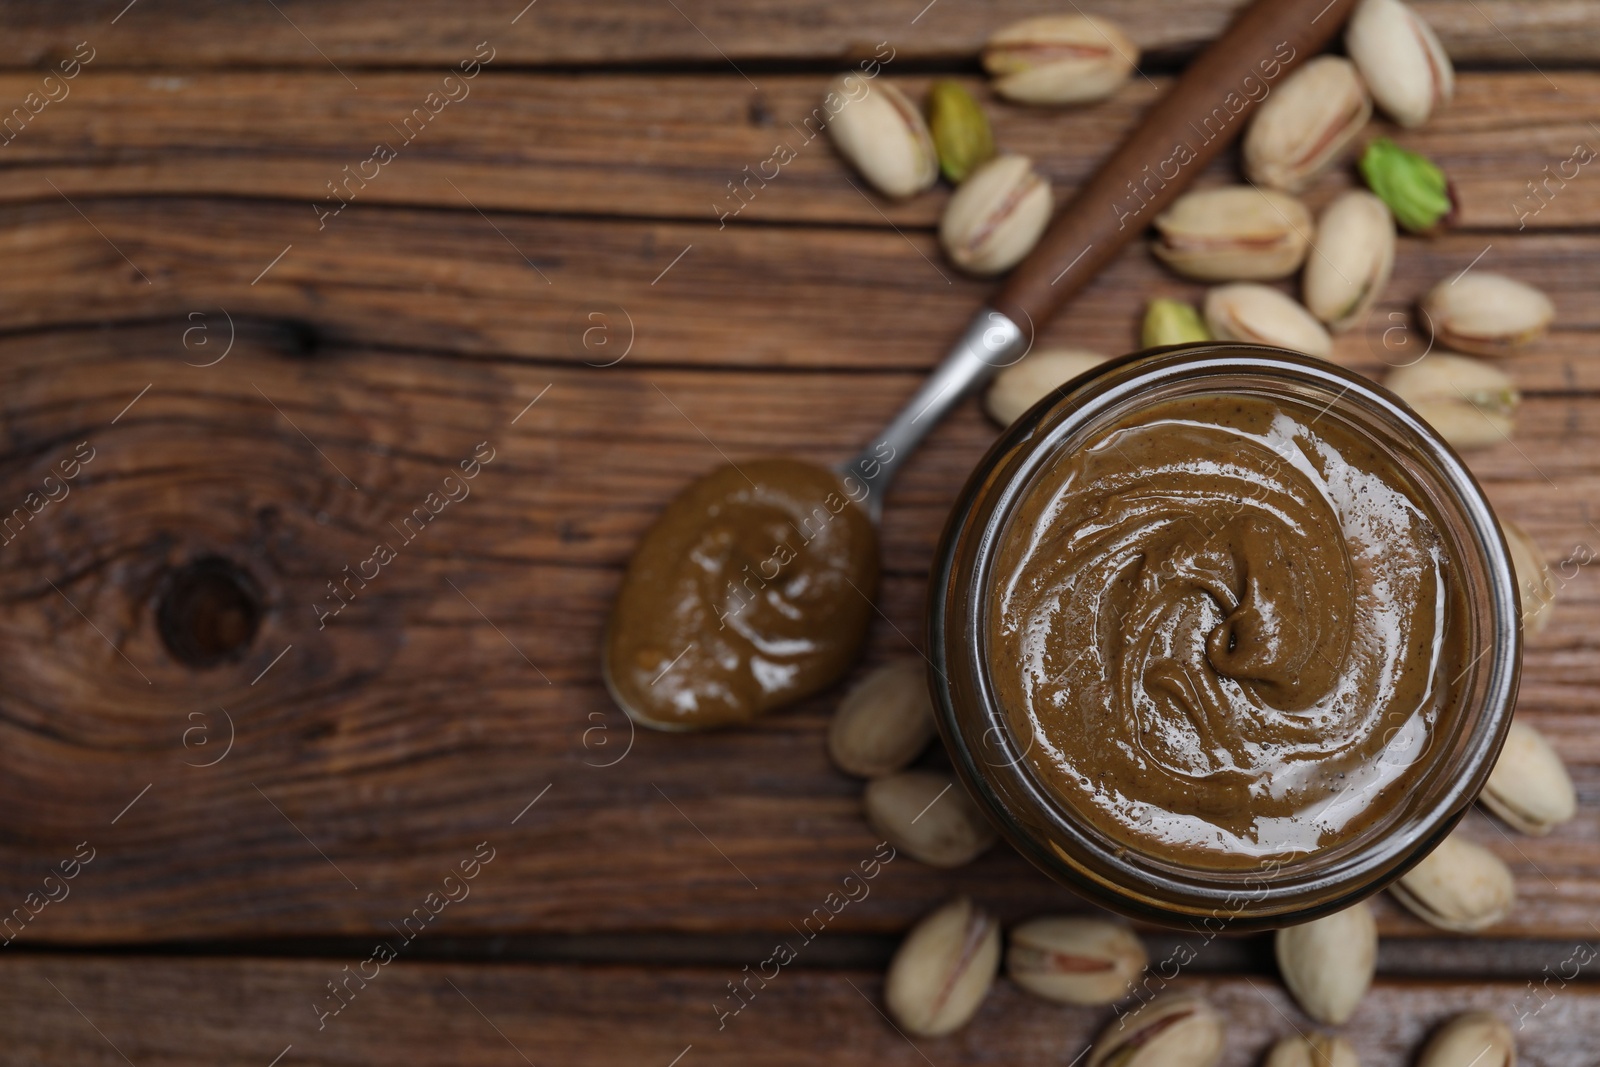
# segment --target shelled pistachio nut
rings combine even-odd
[[[1382,292],[1391,275],[1396,245],[1394,221],[1388,208],[1376,195],[1360,190],[1350,190],[1337,197],[1322,213],[1302,278],[1302,292],[1307,308],[1333,332],[1342,332],[1361,323]]]
[[[1363,901],[1346,909],[1302,925],[1280,929],[1275,936],[1275,955],[1284,983],[1307,1015],[1320,1022],[1336,1026],[1348,1020],[1371,985],[1376,965],[1378,934],[1370,907]]]
[[[1463,933],[1479,931],[1495,924],[1508,914],[1515,898],[1515,886],[1510,870],[1493,853],[1461,837],[1458,831],[1448,837],[1428,856],[1390,887],[1394,896],[1419,918],[1441,929]]]
[[[998,274],[1017,264],[1033,248],[1049,223],[1053,205],[1050,183],[1035,171],[1029,157],[1007,153],[992,160],[969,175],[948,201],[940,223],[939,238],[950,260],[961,269],[978,276]]]
[[[1139,48],[1115,23],[1103,18],[1076,14],[1034,16],[1009,25],[992,35],[982,51],[982,65],[993,78],[995,91],[1010,100],[1031,104],[1079,104],[1111,97],[1130,77],[1139,59]]]
[[[1276,346],[1324,358],[1332,353],[1332,341],[1326,330],[1305,308],[1278,290],[1254,283],[1236,283],[1211,289],[1204,300],[1204,315],[1208,327],[1218,339]]]
[[[1223,1041],[1221,1020],[1209,1002],[1198,996],[1188,994],[1155,999],[1111,1023],[1098,1035],[1085,1067],[1212,1067],[1220,1059]]]
[[[1372,102],[1354,65],[1342,57],[1323,55],[1307,61],[1263,101],[1246,134],[1242,148],[1245,172],[1253,182],[1281,190],[1299,191],[1311,178],[1335,161],[1371,116]]]
[[[969,91],[957,81],[943,80],[934,83],[929,89],[927,103],[929,128],[935,144],[942,173],[952,184],[959,184],[976,168],[994,158],[996,151],[990,123],[982,107]]]
[[[1147,348],[1179,344],[1207,342],[1214,339],[1198,311],[1192,304],[1178,300],[1158,298],[1149,302],[1141,327],[1141,346]]]
[[[864,810],[871,827],[897,849],[930,866],[944,868],[963,866],[994,845],[996,833],[962,787],[947,773],[914,769],[873,780],[865,789]]]
[[[1058,387],[1106,360],[1106,356],[1085,350],[1064,348],[1033,352],[1019,362],[1010,365],[999,372],[984,398],[986,411],[994,421],[1003,426],[1008,425],[1040,400],[1055,391]]]
[[[1180,197],[1153,222],[1158,236],[1152,248],[1157,257],[1178,273],[1191,278],[1210,281],[1267,280],[1291,275],[1304,262],[1313,230],[1310,212],[1297,198],[1274,190],[1259,190],[1250,186],[1231,186],[1190,192]]]
[[[1532,727],[1514,720],[1493,771],[1479,799],[1490,811],[1521,832],[1537,836],[1548,834],[1554,827],[1571,819],[1576,811],[1575,789],[1564,763],[1544,737]]]
[[[906,659],[884,665],[866,676],[845,695],[832,719],[827,738],[828,751],[835,765],[847,773],[866,778],[880,777],[905,769],[927,746],[936,731],[934,711],[928,689],[925,664],[919,659]]]
[[[1439,343],[1460,351],[1489,356],[1506,356],[1543,337],[1554,317],[1555,309],[1548,296],[1536,288],[1497,273],[1475,271],[1439,282],[1421,301],[1424,317]]]
[[[1433,1033],[1417,1060],[1417,1067],[1513,1067],[1516,1061],[1514,1037],[1509,1027],[1494,1014],[1475,1011],[1455,1016]]]
[[[919,1036],[937,1036],[950,1033],[966,1024],[977,1011],[993,983],[1001,957],[999,923],[964,897],[950,901],[918,922],[895,952],[885,979],[885,998],[888,1011],[902,1029]]]
[[[1523,627],[1526,633],[1540,633],[1548,623],[1556,592],[1556,585],[1542,551],[1527,532],[1513,521],[1501,520],[1501,528],[1506,540],[1518,586]]]
[[[1359,1067],[1359,1061],[1353,1047],[1344,1037],[1316,1032],[1286,1036],[1273,1046],[1265,1059],[1263,1067]]]
[[[1417,362],[1394,370],[1383,383],[1457,449],[1466,450],[1493,446],[1509,438],[1514,426],[1514,415],[1521,398],[1511,378],[1499,369],[1480,360],[1434,351]]]
[[[1379,137],[1369,142],[1360,157],[1358,168],[1369,188],[1386,203],[1402,228],[1417,234],[1432,235],[1449,226],[1454,220],[1457,210],[1455,195],[1448,179],[1440,168],[1425,156],[1402,148],[1386,138]]]
[[[1346,50],[1359,69],[1379,107],[1403,127],[1417,127],[1453,96],[1454,78],[1452,63],[1430,26],[1407,4],[1397,0],[1363,0],[1352,16],[1345,34]]]
[[[939,162],[931,134],[920,112],[901,90],[883,79],[867,84],[857,75],[844,75],[832,82],[826,100],[836,95],[844,101],[826,127],[837,149],[876,190],[891,198],[903,199],[931,187],[939,176]]]
[[[1006,957],[1007,974],[1020,987],[1043,998],[1071,1004],[1088,1005],[1112,1003],[1128,993],[1147,965],[1147,956],[1141,941],[1127,926],[1115,922],[1087,917],[1041,917],[1023,923],[1011,929]]]

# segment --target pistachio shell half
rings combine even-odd
[[[1237,283],[1210,289],[1203,304],[1207,326],[1218,339],[1276,346],[1324,358],[1332,353],[1332,341],[1326,330],[1306,309],[1278,290],[1252,283]]]
[[[1103,99],[1115,93],[1130,77],[1139,59],[1139,48],[1115,23],[1103,18],[1078,14],[1036,16],[1008,25],[993,35],[982,51],[983,68],[993,77],[995,91],[1012,101],[1031,104],[1079,104]]]
[[[1372,102],[1354,65],[1342,57],[1323,55],[1307,61],[1263,101],[1246,134],[1242,150],[1245,172],[1253,182],[1288,191],[1297,191],[1336,159],[1371,116]]]
[[[948,1034],[966,1024],[980,1007],[993,982],[1000,960],[999,923],[964,897],[953,900],[920,920],[900,945],[890,965],[885,981],[885,1000],[889,1013],[904,1030],[923,1037]]]
[[[1514,720],[1493,771],[1479,799],[1496,815],[1521,832],[1541,837],[1573,817],[1576,809],[1575,790],[1565,765],[1545,738],[1532,727]]]
[[[895,848],[932,867],[949,868],[965,865],[992,846],[997,838],[994,830],[960,784],[947,773],[914,769],[870,781],[864,795],[864,809],[869,825]]]
[[[1053,205],[1050,183],[1035,171],[1030,158],[1006,153],[971,172],[951,197],[940,222],[940,240],[948,256],[960,269],[976,275],[991,275],[1003,272],[1022,260],[1038,241],[1049,222]]]
[[[1282,979],[1307,1015],[1320,1022],[1335,1025],[1348,1021],[1370,986],[1375,972],[1378,938],[1375,921],[1369,906],[1363,902],[1346,909],[1302,925],[1280,929],[1275,936],[1275,952]]]
[[[835,765],[848,774],[874,779],[904,769],[925,749],[936,731],[934,711],[928,688],[925,663],[919,659],[908,659],[886,664],[866,676],[847,693],[831,721],[827,739],[828,751]]]
[[[1003,426],[1008,425],[1039,401],[1065,383],[1105,361],[1107,357],[1098,353],[1077,349],[1051,349],[1035,352],[1000,371],[986,395],[985,408],[992,419]]]
[[[1222,1026],[1219,1016],[1209,1002],[1198,996],[1186,994],[1152,1000],[1133,1013],[1112,1022],[1100,1033],[1086,1062],[1086,1067],[1212,1067],[1220,1058],[1222,1050]]]
[[[1339,196],[1324,210],[1318,222],[1312,252],[1308,257],[1302,279],[1302,292],[1307,308],[1333,332],[1341,332],[1361,323],[1389,280],[1394,261],[1396,240],[1394,222],[1388,207],[1376,196],[1363,190],[1351,190]]]
[[[1554,317],[1554,306],[1548,297],[1538,289],[1496,273],[1476,271],[1438,283],[1421,302],[1425,319],[1439,343],[1460,351],[1490,356],[1505,356],[1525,347],[1543,336]]]
[[[1510,377],[1495,367],[1475,359],[1434,351],[1414,364],[1395,369],[1383,383],[1457,449],[1466,450],[1493,446],[1509,438],[1514,426],[1514,415],[1521,397]]]
[[[1153,222],[1158,235],[1152,250],[1166,265],[1186,277],[1211,281],[1266,280],[1285,277],[1299,268],[1306,256],[1313,230],[1310,212],[1299,200],[1285,193],[1246,186],[1231,186],[1196,191],[1182,195]]]
[[[1007,975],[1020,987],[1043,998],[1070,1004],[1090,1005],[1110,1003],[1126,995],[1147,964],[1147,955],[1139,938],[1124,924],[1086,917],[1041,917],[1023,923],[1011,929],[1006,960]]]
[[[1363,0],[1352,16],[1345,34],[1346,50],[1359,69],[1379,107],[1403,127],[1420,126],[1436,110],[1448,102],[1453,94],[1454,78],[1452,63],[1432,29],[1410,6],[1398,0]]]
[[[1501,528],[1506,540],[1519,591],[1522,620],[1525,632],[1538,633],[1548,624],[1556,592],[1556,585],[1542,551],[1525,530],[1514,522],[1502,519]]]
[[[1286,1036],[1273,1046],[1264,1062],[1264,1067],[1359,1067],[1359,1061],[1353,1047],[1343,1037],[1316,1032]]]
[[[1417,1061],[1417,1067],[1515,1067],[1515,1042],[1510,1028],[1496,1016],[1485,1012],[1469,1012],[1451,1018],[1431,1036]]]
[[[1475,932],[1493,925],[1508,914],[1515,898],[1515,886],[1510,870],[1491,852],[1463,838],[1458,832],[1450,835],[1428,856],[1389,888],[1394,896],[1418,917],[1439,928],[1455,932]]]
[[[921,113],[902,91],[882,78],[870,83],[855,74],[841,76],[831,84],[825,102],[839,97],[843,102],[826,126],[837,149],[881,194],[898,199],[909,197],[932,186],[939,176],[939,163],[933,140]]]

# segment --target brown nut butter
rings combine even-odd
[[[1397,805],[1420,774],[1432,739],[1456,708],[1454,682],[1469,665],[1454,574],[1436,516],[1395,459],[1340,420],[1288,399],[1201,393],[1133,410],[1042,470],[1020,499],[999,547],[987,596],[987,658],[995,696],[1034,776],[1101,833],[1133,850],[1188,866],[1234,868],[1335,846],[1359,835]]]
[[[628,568],[609,621],[605,647],[605,676],[614,698],[636,721],[658,729],[693,729],[744,722],[826,688],[846,672],[859,655],[872,613],[878,575],[876,529],[836,473],[801,461],[773,457],[720,468],[692,483],[673,500],[646,534]]]

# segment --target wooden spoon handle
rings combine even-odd
[[[1341,27],[1359,0],[1256,0],[1188,69],[1058,215],[1040,243],[1014,271],[991,304],[1033,337],[1051,315],[1094,276],[1207,166],[1210,161],[1241,132],[1254,108],[1303,60],[1316,54]]]

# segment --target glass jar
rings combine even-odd
[[[1092,901],[1138,918],[1176,926],[1216,925],[1245,930],[1291,925],[1343,908],[1385,886],[1421,859],[1449,832],[1484,786],[1510,722],[1520,671],[1521,629],[1514,572],[1494,514],[1468,469],[1443,440],[1397,399],[1370,380],[1328,362],[1262,346],[1212,344],[1161,349],[1114,360],[1067,384],[1006,429],[974,471],[952,511],[937,554],[930,589],[930,675],[940,727],[959,775],[1012,844],[1045,872]],[[1178,398],[1215,394],[1260,398],[1318,412],[1385,455],[1437,522],[1455,592],[1446,599],[1476,657],[1452,683],[1458,697],[1451,712],[1438,718],[1426,750],[1407,771],[1410,784],[1374,822],[1343,840],[1302,853],[1270,857],[1250,866],[1204,865],[1176,860],[1111,836],[1045,784],[1024,757],[1033,738],[1017,736],[992,684],[988,615],[995,562],[1019,503],[1042,474],[1114,423],[1152,405]]]

